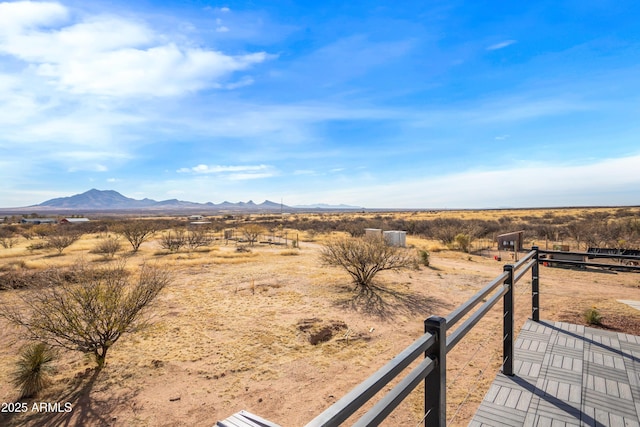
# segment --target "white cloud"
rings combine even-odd
[[[43,78],[58,89],[77,94],[93,94],[117,97],[130,96],[173,96],[209,88],[222,87],[223,82],[235,72],[244,70],[274,57],[264,52],[230,55],[215,50],[181,45],[156,32],[145,24],[115,16],[97,16],[89,17],[80,22],[68,24],[65,20],[71,14],[64,6],[54,3],[0,3],[0,52],[24,61],[31,65],[26,69]],[[250,84],[251,80],[240,80],[245,84]]]
[[[270,178],[278,175],[277,171],[273,166],[261,164],[262,165],[210,165],[200,164],[190,168],[181,168],[176,171],[181,174],[204,175],[214,174],[219,178],[225,179],[229,181],[242,181],[246,180]]]
[[[104,53],[83,61],[71,61],[58,65],[45,64],[40,67],[40,74],[53,77],[58,81],[61,86],[75,93],[88,93],[118,96],[151,95],[156,96],[172,96],[218,86],[217,81],[232,72],[246,69],[267,59],[268,55],[264,53],[257,53],[232,57],[219,52],[196,49],[183,50],[175,45],[171,44],[143,50],[135,49],[123,49]]]
[[[237,166],[225,165],[210,165],[200,164],[190,168],[181,168],[176,171],[179,173],[188,173],[207,174],[218,173],[241,172],[256,172],[268,170],[272,166],[264,165],[241,165]]]
[[[230,174],[228,177],[229,180],[237,181],[242,180],[260,179],[269,178],[273,177],[277,175],[275,172],[268,172],[264,173],[244,173]]]
[[[516,43],[516,40],[507,40],[491,45],[486,48],[486,50],[491,50],[489,51],[502,49],[506,47],[507,47]]]
[[[4,32],[17,28],[29,28],[60,23],[66,21],[68,17],[68,12],[66,8],[58,3],[46,2],[17,1],[19,2],[10,2],[0,3],[0,35]]]
[[[315,175],[318,173],[314,170],[295,170],[293,173],[293,175]]]
[[[234,82],[226,84],[223,87],[230,90],[242,87],[248,86],[254,83],[254,81],[251,77],[247,76],[246,76],[241,79],[241,80]]]
[[[225,33],[225,32],[229,32],[229,28],[225,26],[220,26],[216,28],[216,32]]]

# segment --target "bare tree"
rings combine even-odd
[[[92,354],[99,368],[103,367],[108,351],[123,334],[137,331],[148,324],[143,315],[160,292],[171,281],[167,271],[143,265],[139,271],[135,281],[127,274],[123,263],[95,271],[82,264],[75,267],[74,276],[79,283],[70,283],[67,272],[59,268],[53,269],[49,276],[50,286],[21,295],[24,307],[9,307],[0,314],[11,322],[24,328],[29,338],[35,341],[44,342],[50,345]]]
[[[248,241],[250,246],[252,246],[258,240],[259,236],[265,232],[265,230],[262,226],[255,224],[251,224],[244,226],[241,230],[245,239]]]
[[[63,250],[65,249],[76,241],[81,237],[81,234],[74,230],[58,227],[55,231],[49,234],[45,238],[48,246],[57,250],[58,254],[62,254]]]
[[[417,267],[417,260],[414,252],[407,249],[388,245],[382,237],[374,236],[366,236],[362,238],[342,238],[333,240],[325,244],[321,252],[321,261],[326,265],[343,267],[352,278],[357,290],[362,291],[368,290],[371,286],[374,278],[379,271],[413,268]]]
[[[132,245],[133,252],[137,252],[142,243],[151,237],[157,230],[156,225],[153,221],[141,220],[133,220],[122,223],[117,229],[119,233],[123,235],[128,242]]]

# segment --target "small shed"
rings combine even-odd
[[[523,241],[524,231],[517,231],[509,233],[502,234],[497,236],[498,249],[501,250],[518,252],[516,251],[522,251],[523,247]]]
[[[406,247],[406,231],[390,230],[392,231],[384,231],[383,236],[387,244],[391,246]]]
[[[187,218],[191,221],[200,221],[204,219],[203,215],[191,215]]]
[[[365,236],[368,237],[372,236],[373,237],[382,237],[383,235],[383,230],[381,229],[369,228],[365,228],[364,233],[365,231]]]

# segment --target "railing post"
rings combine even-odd
[[[514,343],[513,337],[514,331],[514,317],[513,280],[514,276],[513,271],[513,265],[506,265],[502,268],[509,274],[504,284],[504,285],[509,287],[503,298],[503,364],[502,371],[504,375],[513,376],[513,367],[514,363],[513,359],[514,351],[513,347]]]
[[[431,357],[436,363],[436,367],[425,379],[425,427],[446,427],[446,323],[446,319],[438,316],[432,316],[424,321],[425,333],[432,333],[435,337],[435,345],[425,352],[425,357]]]
[[[539,250],[538,246],[533,246],[532,248],[535,252],[535,262],[532,267],[532,320],[539,323],[540,317],[539,294]]]

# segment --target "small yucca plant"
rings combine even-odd
[[[600,313],[595,306],[584,311],[584,318],[587,323],[591,325],[601,325],[602,323],[602,317]]]
[[[53,349],[45,343],[32,343],[22,349],[12,380],[13,385],[19,388],[22,398],[35,396],[49,384],[49,375],[53,369],[51,365],[56,355]]]
[[[425,266],[430,266],[430,255],[429,251],[425,250],[419,250],[419,255],[421,263]]]

